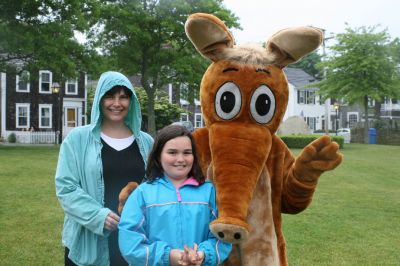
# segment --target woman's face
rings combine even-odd
[[[104,121],[106,122],[119,123],[123,122],[128,113],[131,99],[122,88],[116,92],[112,94],[106,95],[103,96],[101,105],[103,116]]]
[[[185,180],[188,176],[193,164],[194,159],[191,142],[190,138],[186,136],[181,136],[170,140],[166,142],[162,150],[160,158],[161,164],[165,175],[172,179],[177,180]]]

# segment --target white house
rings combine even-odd
[[[322,102],[316,92],[320,89],[316,87],[308,87],[310,84],[318,82],[315,78],[300,69],[294,68],[285,68],[284,71],[287,77],[289,85],[289,98],[287,110],[284,116],[283,121],[293,116],[299,116],[304,118],[304,119],[312,130],[321,130],[325,129],[325,124],[329,125],[328,129],[335,129],[334,121],[337,120],[335,107],[330,104],[330,100]],[[328,123],[326,123],[325,117],[327,116],[326,113],[328,113]]]

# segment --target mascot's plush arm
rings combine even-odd
[[[308,206],[312,199],[313,194],[317,185],[318,179],[323,172],[336,168],[342,162],[342,155],[338,152],[339,146],[336,142],[332,142],[329,136],[322,136],[305,147],[295,160],[293,156],[285,145],[284,161],[283,182],[281,204],[281,211],[284,213],[297,213],[302,211]]]
[[[136,182],[128,182],[128,183],[121,191],[119,195],[119,200],[118,213],[121,214],[126,201],[133,190],[135,190],[138,185]]]

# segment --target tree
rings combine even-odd
[[[166,83],[175,83],[186,82],[192,91],[199,82],[201,73],[203,73],[205,64],[199,64],[199,56],[193,47],[189,45],[184,29],[185,20],[191,13],[198,12],[213,13],[225,20],[228,25],[238,27],[237,20],[229,11],[222,7],[222,0],[122,0],[120,1],[105,1],[101,10],[101,17],[98,24],[89,35],[93,45],[101,48],[103,53],[109,57],[113,66],[130,75],[140,75],[140,82],[148,97],[147,109],[148,119],[148,130],[150,134],[154,135],[156,127],[155,123],[154,102],[156,91],[161,90]],[[191,72],[197,72],[192,76],[187,73]]]
[[[320,77],[322,76],[317,66],[321,61],[321,56],[316,52],[318,51],[313,51],[313,52],[307,55],[298,62],[294,64],[291,65],[291,67],[296,68],[302,69],[303,70],[310,75],[316,77]]]
[[[320,67],[326,69],[326,78],[316,85],[319,86],[321,95],[325,98],[331,98],[342,99],[348,102],[349,104],[360,103],[364,110],[365,125],[364,130],[364,138],[367,143],[369,123],[368,118],[368,101],[372,99],[380,102],[384,97],[398,97],[400,93],[399,76],[390,43],[390,37],[386,30],[379,32],[375,32],[377,27],[362,27],[354,29],[346,28],[346,32],[337,35],[337,44],[330,47],[332,53],[327,60],[321,63]]]
[[[96,52],[87,48],[78,42],[74,36],[76,31],[84,31],[90,28],[96,16],[98,4],[96,0],[73,0],[59,1],[55,0],[35,1],[23,0],[19,1],[11,0],[2,0],[0,3],[0,71],[6,71],[10,69],[24,70],[50,69],[54,72],[66,78],[78,76],[78,72],[90,69],[95,69],[99,62]]]
[[[158,130],[165,126],[170,124],[175,121],[179,120],[180,114],[187,111],[175,104],[170,103],[168,95],[162,91],[157,91],[156,94],[157,100],[155,104],[154,110],[155,114],[155,122],[156,130]],[[142,116],[142,127],[145,131],[147,129],[148,111],[146,107],[148,102],[148,98],[146,93],[144,89],[140,87],[135,88],[140,104]]]

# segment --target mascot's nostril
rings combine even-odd
[[[222,232],[218,232],[218,235],[220,238],[224,238],[224,233]]]
[[[235,233],[234,236],[235,239],[237,240],[241,239],[241,234],[239,233]]]

